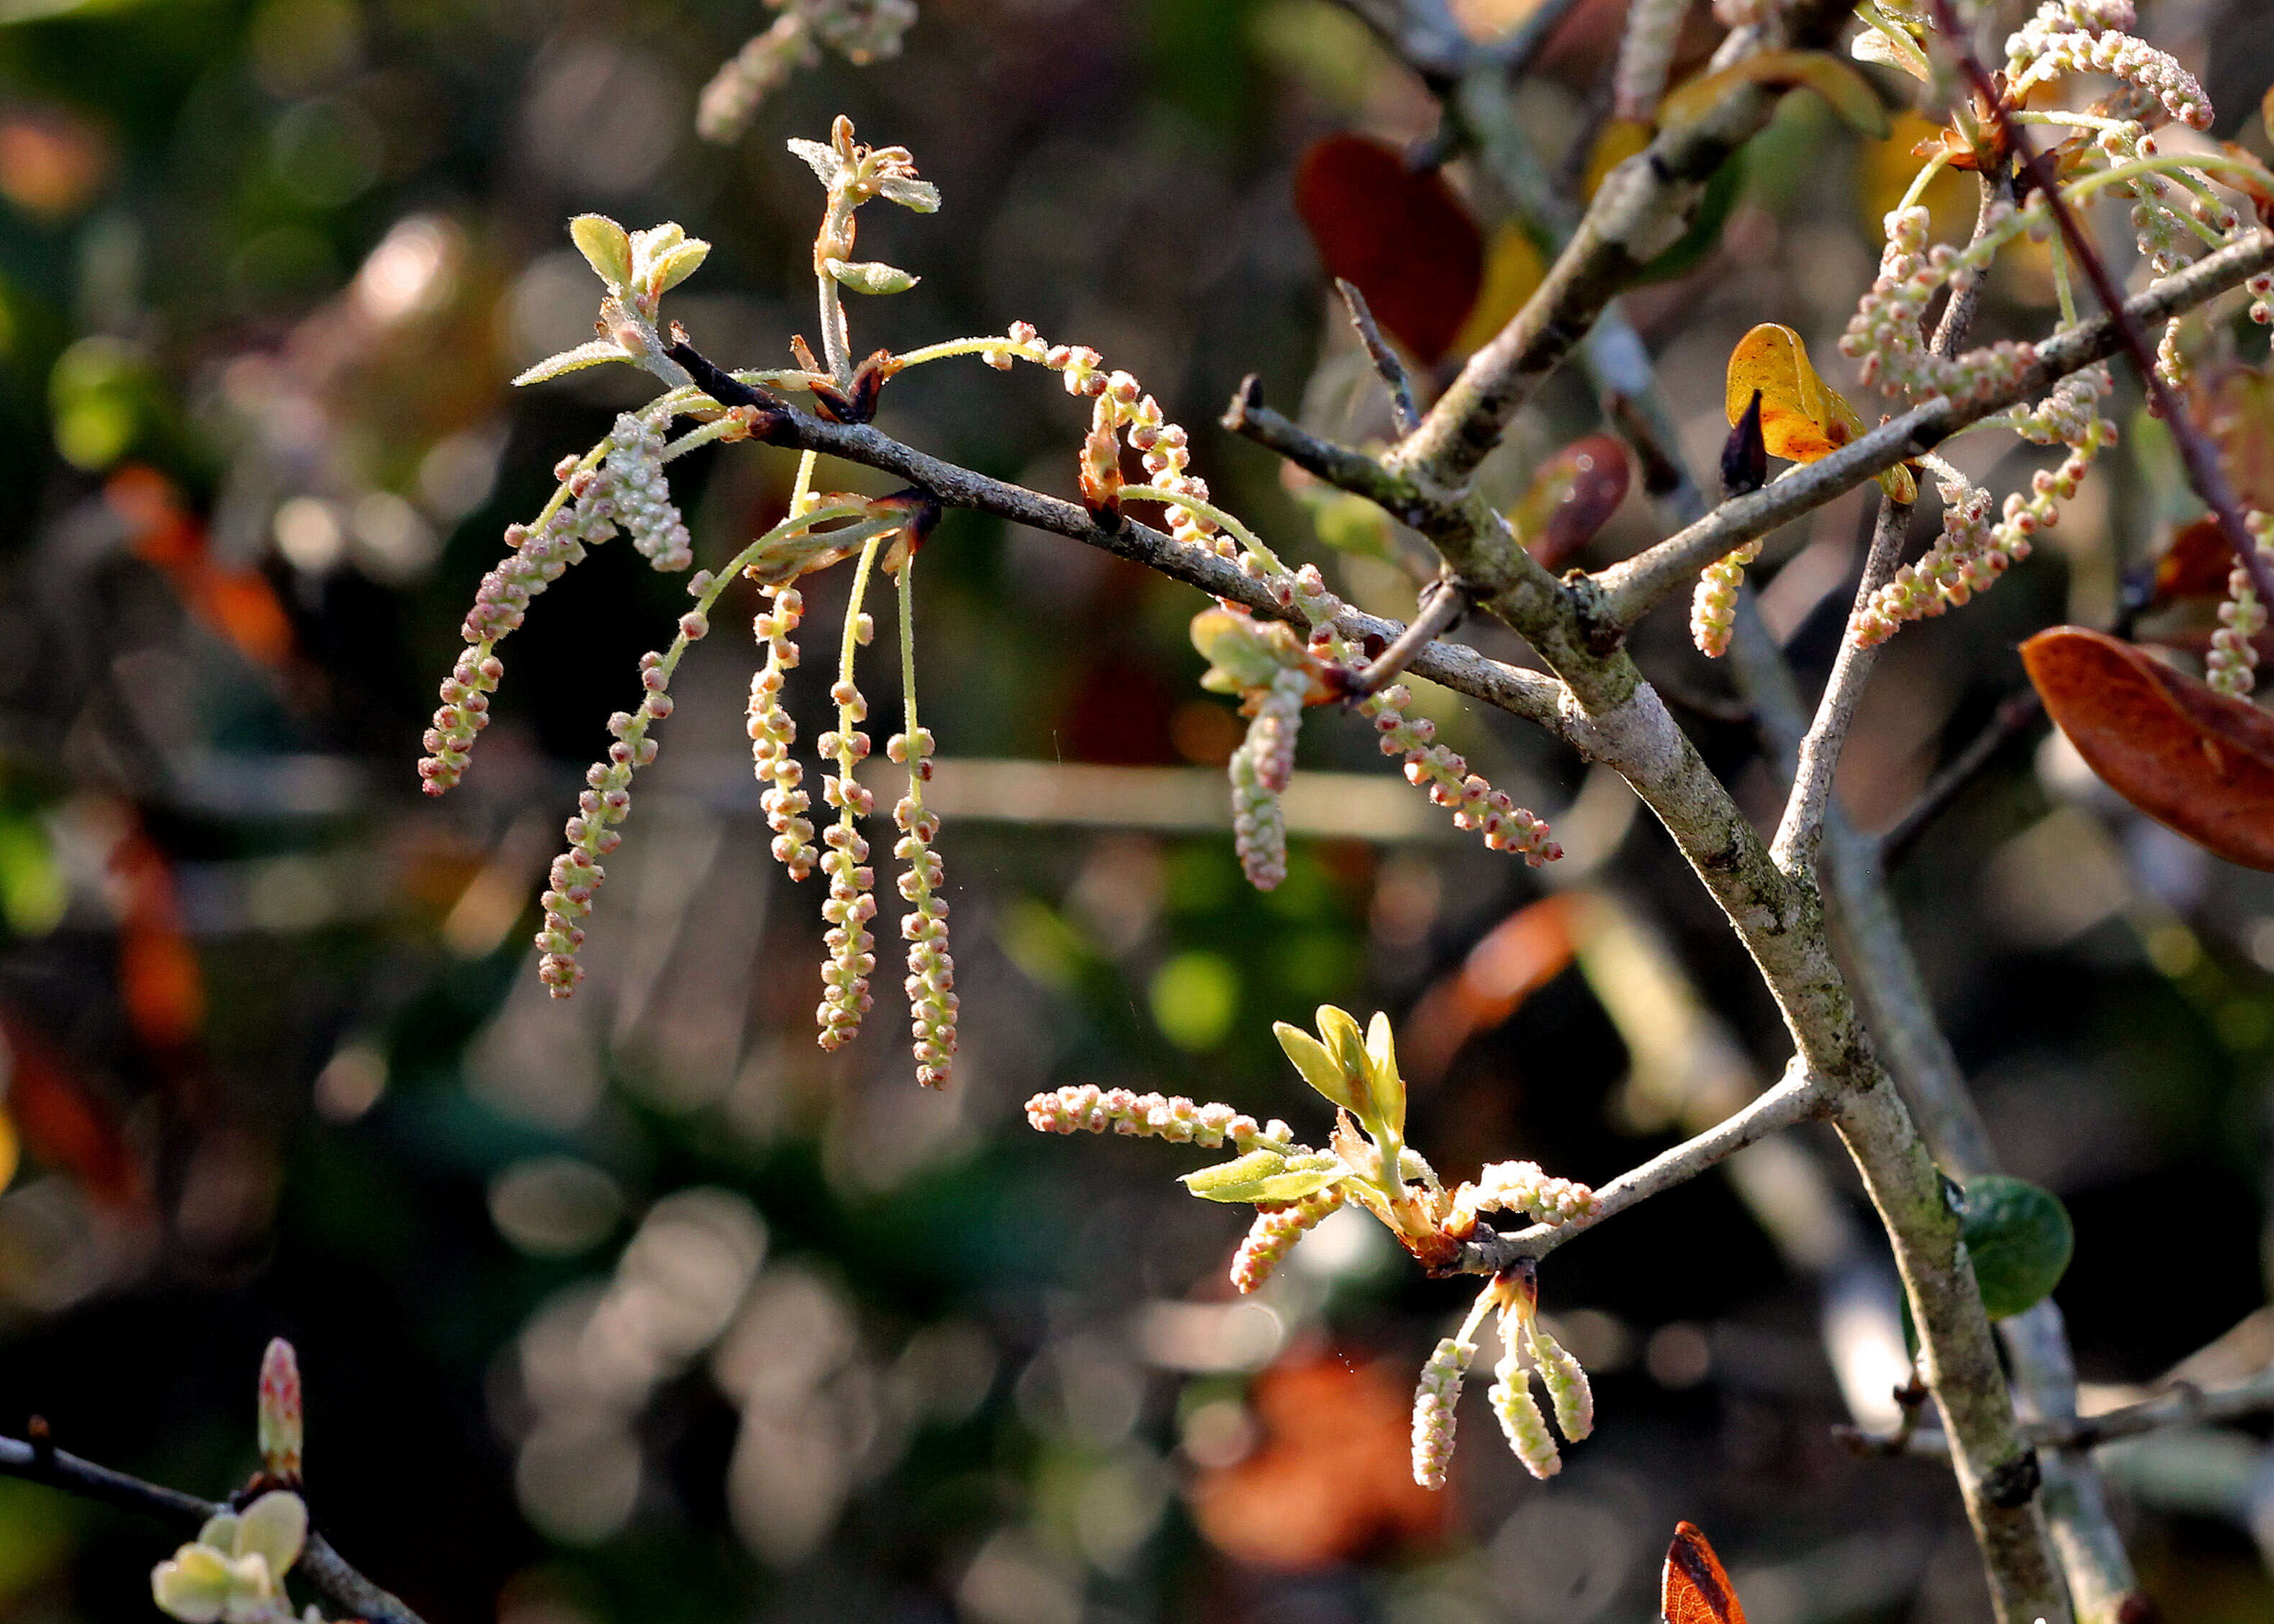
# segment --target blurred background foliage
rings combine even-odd
[[[1977,1616],[1979,1571],[1957,1505],[1933,1462],[1856,1462],[1828,1439],[1851,1404],[1878,1414],[1899,1365],[1891,1296],[1853,1180],[1828,1139],[1683,1188],[1557,1255],[1542,1303],[1597,1376],[1599,1435],[1547,1485],[1523,1478],[1480,1413],[1443,1497],[1412,1488],[1404,1414],[1419,1357],[1466,1294],[1399,1265],[1377,1230],[1340,1215],[1258,1301],[1232,1300],[1223,1274],[1239,1221],[1171,1182],[1190,1158],[1156,1144],[1043,1140],[1019,1104],[1069,1081],[1220,1097],[1320,1129],[1268,1037],[1321,1000],[1389,1009],[1416,1078],[1413,1140],[1450,1174],[1506,1155],[1599,1183],[1712,1116],[1781,1064],[1784,1041],[1749,966],[1660,834],[1544,740],[1426,692],[1418,702],[1495,780],[1555,818],[1568,862],[1537,875],[1458,838],[1401,788],[1319,779],[1329,804],[1260,897],[1241,883],[1216,772],[1239,732],[1193,682],[1198,603],[1131,565],[953,514],[920,586],[921,680],[944,756],[1152,771],[968,779],[945,849],[962,972],[965,1056],[945,1096],[919,1094],[888,998],[857,1045],[814,1049],[817,900],[766,856],[742,736],[739,638],[698,645],[586,950],[590,980],[553,1004],[533,976],[533,895],[606,715],[679,608],[677,586],[608,548],[561,583],[508,648],[509,678],[466,786],[424,801],[411,763],[457,623],[504,528],[643,387],[621,368],[512,395],[518,368],[587,335],[591,277],[564,218],[674,219],[719,246],[674,312],[714,357],[780,365],[808,285],[817,192],[781,144],[839,113],[914,151],[947,206],[935,219],[872,210],[864,251],[925,279],[914,293],[858,303],[856,343],[909,345],[1032,320],[1050,340],[1094,344],[1194,429],[1197,470],[1268,532],[1313,555],[1311,515],[1261,454],[1214,429],[1237,380],[1356,435],[1378,400],[1328,312],[1289,176],[1308,142],[1344,128],[1414,141],[1433,104],[1347,13],[1322,0],[928,0],[904,56],[863,71],[831,60],[764,107],[732,147],[692,132],[696,92],[767,13],[753,3],[622,0],[0,0],[0,1431],[46,1417],[66,1447],[207,1495],[252,1466],[252,1387],[265,1341],[290,1337],[307,1372],[311,1495],[320,1522],[436,1624],[825,1618],[1038,1624],[1214,1617],[1407,1624],[1641,1618],[1677,1517],[1705,1526],[1758,1622]],[[2274,1353],[2263,1262],[2274,1056],[2274,882],[2220,865],[2099,793],[2058,743],[2008,750],[1897,876],[1899,893],[2007,1164],[2066,1199],[2078,1258],[2059,1293],[2089,1385],[2262,1366]],[[1822,357],[1872,267],[1878,218],[1908,177],[1909,128],[1861,144],[1805,96],[1745,152],[1718,240],[1631,306],[1709,467],[1730,342],[1757,320],[1796,327]],[[2183,485],[2145,420],[2031,565],[1967,613],[1906,632],[1865,705],[1842,793],[1867,826],[1884,824],[2021,680],[2013,643],[2049,620],[2105,620],[2123,572],[2189,515]],[[2262,1620],[2273,1606],[2274,1455],[2248,1428],[2177,1436],[2112,1467],[2144,1570],[2172,1618]],[[151,1618],[145,1575],[168,1541],[134,1522],[0,1481],[0,1618]],[[998,476],[1071,494],[1081,422],[1053,379],[926,368],[888,391],[888,432]],[[1773,541],[1765,609],[1804,669],[1829,662],[1860,512],[1854,499]],[[1587,0],[1519,107],[1549,162],[1584,184],[1583,150],[1622,6]],[[1638,639],[1713,763],[1768,816],[1773,789],[1723,680],[1688,650],[1677,611]],[[2163,5],[2153,33],[2207,74],[2233,134],[2271,76],[2252,0]],[[749,447],[691,456],[677,484],[712,564],[779,512],[783,455]],[[1491,475],[1514,490],[1532,462],[1594,425],[1577,387],[1551,389]],[[1395,785],[1364,730],[1321,717],[1305,733],[1306,771]],[[2043,326],[2052,299],[2026,266],[2001,278],[1985,338]],[[1410,610],[1411,582],[1378,556],[1335,560],[1352,596]],[[1595,542],[1606,559],[1651,538],[1638,497]],[[1480,33],[1519,19],[1523,0],[1461,9]]]

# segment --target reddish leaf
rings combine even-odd
[[[2225,597],[2235,557],[2216,515],[2207,515],[2177,530],[2169,547],[2156,561],[2154,585],[2156,601],[2161,602],[2181,598]]]
[[[1408,1078],[1429,1083],[1441,1078],[1461,1047],[1475,1034],[1494,1028],[1508,1019],[1528,996],[1560,974],[1573,958],[1575,907],[1570,893],[1547,896],[1515,912],[1477,942],[1458,970],[1433,984],[1417,1003],[1398,1039]]]
[[[1295,171],[1295,202],[1329,276],[1347,279],[1359,289],[1381,324],[1425,365],[1443,357],[1483,287],[1484,238],[1465,206],[1436,172],[1411,172],[1397,148],[1369,138],[1344,133],[1325,138],[1307,149]]]
[[[105,488],[105,501],[125,527],[132,551],[163,575],[188,610],[253,662],[274,668],[282,665],[293,650],[290,620],[267,577],[253,567],[221,562],[211,551],[206,530],[184,504],[178,491],[165,475],[147,467],[130,463],[113,475]]]
[[[1667,1553],[1662,1578],[1662,1617],[1666,1624],[1745,1624],[1745,1615],[1727,1574],[1701,1530],[1686,1521],[1679,1522]]]
[[[1282,1363],[1258,1378],[1253,1400],[1262,1446],[1239,1462],[1202,1472],[1190,1491],[1195,1520],[1211,1544],[1240,1560],[1287,1571],[1326,1568],[1389,1548],[1434,1542],[1443,1536],[1449,1502],[1444,1496],[1415,1485],[1408,1466],[1411,1400],[1404,1387],[1377,1365],[1359,1364],[1345,1352],[1331,1350],[1310,1359]]]
[[[1551,571],[1562,569],[1585,545],[1623,501],[1630,480],[1629,460],[1623,445],[1611,435],[1597,433],[1576,441],[1541,463],[1510,518],[1528,553]]]
[[[142,1168],[127,1141],[117,1112],[59,1050],[27,1023],[0,1011],[0,1041],[11,1064],[7,1102],[27,1149],[44,1162],[69,1172],[94,1199],[112,1209],[139,1207],[147,1199]]]
[[[2274,717],[2164,665],[2142,650],[2097,631],[2064,626],[2038,634],[2021,645],[2025,665],[2052,718],[2100,778],[2135,807],[2220,856],[2244,866],[2274,870]]]

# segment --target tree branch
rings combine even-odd
[[[1813,871],[1841,752],[1856,709],[1879,651],[1879,645],[1861,646],[1851,634],[1856,618],[1894,572],[1908,531],[1912,508],[1881,494],[1871,541],[1856,588],[1847,635],[1842,635],[1815,718],[1799,746],[1794,783],[1771,847],[1772,857],[1788,875],[1798,876]]]
[[[1598,601],[1595,613],[1607,628],[1623,632],[1668,596],[1688,586],[1699,569],[1738,546],[1811,511],[1894,465],[1931,450],[1960,430],[2050,388],[2053,383],[2082,367],[2113,356],[2125,345],[2118,324],[2104,315],[2054,335],[2036,347],[2037,360],[2009,387],[1959,402],[1942,395],[1881,425],[1823,459],[1801,467],[1759,491],[1728,501],[1677,534],[1591,578]],[[2198,306],[2274,264],[2274,234],[2263,233],[2212,254],[2123,304],[2125,313],[2136,322],[2156,321]]]
[[[812,450],[884,471],[928,490],[945,506],[978,511],[1061,536],[1140,563],[1220,598],[1238,602],[1270,619],[1286,618],[1261,583],[1231,560],[1188,545],[1126,516],[1114,530],[1104,530],[1080,506],[966,470],[893,440],[869,425],[831,423],[807,413],[781,410],[781,402],[735,381],[684,342],[673,346],[673,357],[704,380],[702,387],[722,404],[752,404],[770,413],[767,443]],[[1492,660],[1461,644],[1438,642],[1419,651],[1408,667],[1415,673],[1563,735],[1562,685],[1549,675]],[[1368,615],[1351,608],[1337,623],[1356,642],[1373,635],[1392,643],[1406,630],[1401,623]]]
[[[1628,1171],[1596,1191],[1598,1204],[1593,1212],[1557,1225],[1536,1224],[1519,1231],[1498,1233],[1470,1242],[1456,1267],[1462,1273],[1493,1273],[1520,1259],[1538,1259],[1588,1229],[1645,1199],[1694,1178],[1754,1143],[1796,1124],[1825,1116],[1832,1108],[1831,1095],[1822,1080],[1806,1071],[1796,1059],[1780,1081],[1721,1123]]]
[[[0,1437],[0,1474],[39,1484],[170,1523],[192,1532],[226,1506],[135,1477],[41,1444]],[[350,1565],[320,1532],[312,1529],[295,1571],[305,1575],[325,1598],[347,1614],[376,1624],[424,1624],[418,1614]]]
[[[2185,1381],[2147,1400],[2091,1417],[2067,1416],[2024,1423],[2024,1433],[2036,1447],[2077,1455],[2118,1440],[2179,1427],[2254,1418],[2274,1412],[2274,1366],[2252,1377],[2226,1387],[2204,1390]],[[1894,1440],[1865,1435],[1862,1440],[1875,1454],[1913,1454],[1939,1456],[1947,1454],[1947,1440],[1938,1432],[1918,1432],[1901,1448],[1887,1447]]]
[[[1336,288],[1344,304],[1350,320],[1389,395],[1395,426],[1400,437],[1411,433],[1419,424],[1419,417],[1410,380],[1404,364],[1382,337],[1362,291],[1347,279],[1337,278]]]

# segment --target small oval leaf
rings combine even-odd
[[[1436,172],[1413,173],[1396,148],[1369,138],[1342,132],[1310,147],[1296,169],[1294,200],[1329,277],[1347,279],[1360,289],[1379,322],[1423,365],[1433,365],[1445,355],[1477,300],[1483,283],[1485,252],[1482,234],[1461,201]]]
[[[1664,1624],[1745,1624],[1745,1614],[1726,1572],[1703,1533],[1686,1520],[1680,1522],[1667,1553],[1662,1573],[1661,1616]]]
[[[577,214],[570,222],[571,239],[591,267],[614,292],[621,293],[629,287],[633,274],[631,242],[626,229],[613,219],[595,214]]]
[[[1229,1162],[1197,1170],[1181,1177],[1190,1192],[1203,1199],[1230,1202],[1246,1201],[1254,1199],[1249,1192],[1267,1179],[1286,1171],[1290,1159],[1283,1154],[1270,1149],[1256,1149]]]
[[[2142,650],[2098,631],[2063,626],[2037,634],[2020,645],[2025,666],[2051,717],[2104,782],[2141,810],[2229,861],[2260,869],[2274,869],[2274,717],[2171,668]]]
[[[889,295],[906,291],[916,285],[920,278],[912,273],[879,262],[848,262],[832,258],[825,261],[825,267],[835,281],[855,291],[871,296]]]
[[[1986,1312],[1993,1320],[2022,1313],[2045,1297],[2059,1284],[2074,1250],[2073,1226],[2063,1205],[2052,1193],[2025,1181],[2005,1175],[1984,1175],[1966,1186],[1963,1233]]]

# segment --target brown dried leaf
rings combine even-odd
[[[1702,1531],[1685,1520],[1680,1522],[1668,1551],[1663,1570],[1661,1611],[1665,1624],[1745,1624],[1745,1615],[1727,1574]]]
[[[2052,718],[2103,781],[2142,811],[2229,861],[2262,869],[2274,869],[2274,717],[2165,665],[2142,650],[2097,631],[2063,626],[2037,634],[2021,645],[2025,666]]]

